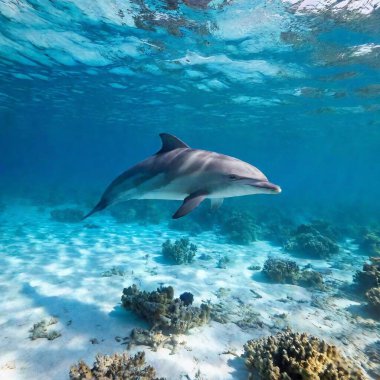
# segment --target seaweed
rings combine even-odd
[[[156,291],[148,292],[139,290],[136,285],[125,288],[121,299],[123,307],[134,312],[141,317],[148,321],[151,325],[153,330],[161,330],[165,333],[184,333],[194,327],[202,325],[208,322],[210,317],[210,308],[207,304],[203,303],[198,307],[187,304],[179,298],[174,298],[174,290],[171,286],[165,287],[159,287]]]
[[[328,380],[332,379],[341,380],[364,380],[365,377],[361,370],[354,365],[351,361],[343,356],[336,347],[325,342],[316,337],[303,333],[295,333],[290,330],[286,330],[275,335],[255,340],[248,341],[244,346],[244,356],[246,360],[246,365],[250,372],[250,378],[257,378],[254,374],[258,374],[258,378],[263,380],[288,380],[292,379],[307,380]]]
[[[162,246],[162,253],[164,257],[175,264],[184,264],[193,262],[194,257],[197,250],[197,246],[191,243],[188,238],[184,238],[175,241],[173,245],[170,240],[165,241]]]
[[[126,353],[109,355],[102,355],[98,354],[92,368],[89,367],[85,362],[81,361],[77,364],[72,366],[70,370],[70,380],[130,380],[134,379],[145,380],[165,380],[162,378],[157,378],[155,369],[151,366],[145,363],[145,352],[139,352],[132,357]]]

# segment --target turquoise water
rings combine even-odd
[[[68,378],[70,365],[83,358],[92,363],[96,352],[113,353],[123,349],[113,336],[126,336],[141,320],[112,309],[119,304],[122,289],[135,283],[149,292],[161,285],[178,286],[178,294],[189,290],[200,300],[234,302],[240,293],[248,296],[243,303],[267,312],[262,317],[265,327],[242,329],[229,313],[228,322],[235,325],[227,342],[222,337],[228,326],[210,325],[187,338],[193,352],[199,350],[198,362],[178,368],[164,348],[157,354],[146,349],[150,363],[156,364],[158,374],[169,379],[189,378],[220,379],[248,378],[243,360],[234,362],[232,357],[218,362],[219,352],[234,348],[239,355],[245,341],[275,333],[287,324],[273,317],[283,312],[303,316],[310,312],[318,322],[323,316],[333,320],[330,327],[319,327],[288,318],[290,328],[316,335],[337,345],[373,379],[379,377],[378,310],[368,309],[368,299],[355,286],[354,276],[370,258],[380,254],[380,70],[380,2],[340,1],[327,2],[235,1],[96,1],[0,0],[0,247],[3,255],[0,288],[9,303],[0,320],[4,329],[0,350],[0,379],[37,379]],[[96,204],[107,185],[120,173],[160,149],[162,132],[174,134],[193,148],[209,150],[237,157],[261,169],[270,181],[282,187],[282,193],[226,199],[220,209],[211,212],[208,201],[179,222],[170,220],[181,201],[135,201],[117,205],[81,223],[80,218]],[[267,258],[272,256],[295,260],[300,267],[310,265],[322,274],[329,289],[323,295],[298,284],[274,285],[259,271],[254,273],[246,268],[253,264],[262,269]],[[187,236],[199,247],[192,265],[171,266],[161,254],[161,243]],[[304,223],[340,247],[338,253],[327,257],[293,245]],[[62,337],[50,341],[28,341],[28,329],[42,318],[58,316]],[[327,297],[335,305],[316,317],[315,297]],[[64,352],[61,363],[54,354],[40,363],[38,357],[52,348]],[[204,343],[215,338],[215,357],[208,358]],[[86,325],[94,310],[101,334]],[[270,298],[278,291],[277,300],[289,296],[296,302],[283,310],[285,303]],[[230,286],[233,290],[224,298],[215,295],[219,289]],[[250,288],[262,294],[262,300],[251,299]],[[68,320],[79,321],[74,330],[69,329]],[[94,337],[104,346],[87,344]],[[101,277],[102,272],[115,269],[111,276]],[[188,358],[180,349],[179,358],[185,362]],[[196,335],[207,339],[197,345]],[[53,212],[68,209],[65,215]],[[380,274],[374,286],[380,287]],[[344,335],[348,343],[336,338]]]

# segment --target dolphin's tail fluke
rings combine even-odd
[[[84,220],[93,214],[104,209],[108,206],[107,202],[103,199],[101,199],[95,207],[87,214],[81,219]]]

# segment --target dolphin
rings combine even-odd
[[[83,219],[114,204],[134,199],[183,200],[182,204],[172,217],[174,219],[180,218],[188,214],[207,198],[211,200],[211,208],[218,208],[222,203],[224,198],[257,194],[274,194],[282,192],[280,187],[268,181],[267,177],[258,169],[248,163],[233,157],[205,150],[193,149],[176,137],[167,133],[160,133],[162,147],[158,152],[132,167],[117,177],[106,189],[98,203]]]

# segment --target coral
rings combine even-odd
[[[156,377],[155,369],[145,363],[145,352],[138,352],[135,356],[131,357],[126,353],[118,354],[114,354],[110,356],[106,355],[97,355],[96,360],[92,368],[82,361],[80,361],[77,365],[73,365],[70,370],[70,380],[130,380],[134,379],[145,380],[164,380]]]
[[[353,279],[357,286],[359,290],[363,293],[372,288],[376,287],[380,287],[380,258],[370,257],[370,263],[364,263],[362,271],[357,271]]]
[[[291,236],[292,232],[294,228],[293,224],[288,220],[280,220],[275,222],[271,221],[263,225],[260,236],[261,239],[270,241],[276,243],[280,245],[284,245],[288,240]]]
[[[110,268],[112,269],[102,272],[101,275],[103,277],[122,276],[124,276],[126,274],[126,270],[125,272],[122,268],[114,267]]]
[[[254,271],[259,270],[261,270],[261,266],[252,264],[253,265],[251,265],[246,269]]]
[[[48,331],[48,327],[57,323],[58,321],[57,319],[53,318],[49,319],[51,320],[43,320],[33,325],[33,327],[29,330],[30,334],[29,337],[31,340],[35,340],[41,338],[45,338],[48,340],[53,340],[61,336],[61,335],[62,334],[55,330],[52,330]]]
[[[365,353],[370,361],[373,363],[380,364],[380,340],[378,340],[369,345],[365,348]]]
[[[231,263],[230,262],[230,260],[228,256],[223,256],[221,257],[220,257],[217,263],[217,265],[216,267],[220,269],[225,269],[227,268],[227,264]]]
[[[138,328],[134,328],[131,333],[128,339],[128,350],[134,345],[145,345],[153,348],[154,351],[156,351],[158,347],[162,346],[167,339],[168,341],[168,337],[164,335],[159,331],[154,331],[143,329]]]
[[[359,244],[361,249],[371,255],[375,255],[380,256],[380,236],[373,232],[369,232],[371,233],[366,233],[362,238]]]
[[[148,292],[139,290],[135,284],[124,289],[121,301],[123,306],[128,310],[131,310],[151,323],[153,330],[161,330],[165,333],[183,333],[194,327],[202,325],[208,322],[210,317],[210,307],[206,304],[202,303],[200,307],[196,307],[191,305],[186,305],[180,298],[174,298],[174,290],[171,286],[158,288],[157,291]]]
[[[293,333],[290,329],[272,336],[256,340],[250,340],[244,345],[246,364],[250,372],[250,378],[257,378],[253,375],[257,373],[259,379],[266,380],[288,380],[293,379],[306,380],[364,380],[365,376],[359,368],[356,368],[354,364],[340,354],[337,348],[313,336],[303,333]]]
[[[186,306],[192,305],[194,298],[193,294],[189,292],[185,292],[180,295],[180,299],[184,304]]]
[[[369,375],[374,379],[380,379],[380,340],[377,340],[366,346],[364,352],[367,358],[366,369]]]
[[[155,331],[137,328],[134,328],[131,333],[129,338],[127,338],[128,350],[137,345],[144,345],[152,348],[153,351],[157,351],[157,349],[161,347],[170,348],[173,354],[179,343],[175,335],[171,335],[169,336],[165,335],[160,331]]]
[[[366,297],[370,308],[379,313],[380,313],[380,287],[375,287],[366,292]]]
[[[50,211],[51,219],[58,222],[69,223],[77,223],[81,221],[83,219],[84,215],[83,211],[73,208],[68,208],[64,209],[57,209]]]
[[[208,261],[212,259],[212,256],[204,253],[203,253],[197,258],[200,260]]]
[[[193,261],[195,254],[197,250],[197,246],[189,242],[189,238],[183,238],[179,240],[176,240],[173,245],[170,240],[168,240],[162,244],[162,253],[165,258],[177,264],[191,263]]]
[[[299,277],[297,281],[298,284],[304,287],[313,288],[321,290],[325,289],[324,281],[322,276],[319,272],[311,270],[305,270],[301,272]]]
[[[254,222],[253,218],[249,213],[245,213],[233,211],[226,219],[222,221],[220,226],[221,232],[227,236],[227,239],[233,243],[246,245],[253,241],[257,240],[257,234],[258,226]]]
[[[275,282],[282,283],[296,284],[299,276],[299,268],[295,261],[281,259],[269,258],[264,264],[262,271],[269,279]]]
[[[269,258],[264,264],[262,271],[271,281],[279,283],[296,284],[304,287],[308,287],[323,290],[325,288],[323,279],[322,275],[318,272],[310,270],[305,270],[301,271],[295,261],[281,259]]]
[[[298,227],[298,232],[301,233],[313,233],[317,232],[326,237],[334,241],[337,241],[340,236],[340,235],[337,229],[327,222],[322,220],[314,220],[309,224],[303,224]]]
[[[218,226],[220,222],[221,218],[224,214],[224,211],[221,211],[221,209],[210,209],[208,203],[207,205],[205,201],[203,206],[202,203],[195,211],[191,213],[190,218],[200,227],[201,231],[211,230]]]
[[[339,252],[339,247],[337,243],[329,237],[323,234],[313,225],[300,225],[297,229],[293,235],[287,242],[284,247],[287,251],[306,254],[311,257],[318,258],[327,258],[336,253]]]

